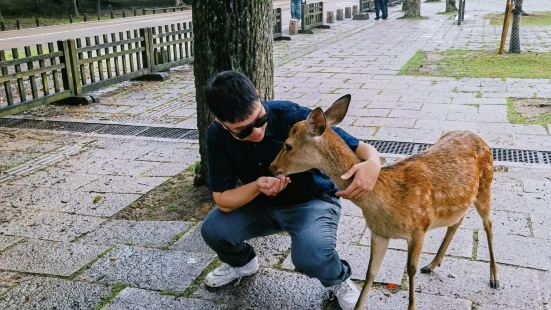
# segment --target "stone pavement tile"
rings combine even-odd
[[[377,288],[372,291],[370,291],[366,303],[363,308],[364,309],[390,310],[403,309],[407,309],[409,293],[406,291],[391,292],[387,290],[379,288]],[[440,310],[444,309],[463,310],[471,310],[472,304],[470,300],[460,298],[456,298],[419,293],[415,293],[417,309],[430,310]]]
[[[373,136],[377,131],[377,127],[365,127],[352,125],[348,125],[346,126],[339,126],[343,129],[348,133],[359,139],[365,138],[368,139],[373,137]]]
[[[529,213],[551,214],[551,193],[526,193],[512,192],[504,190],[496,190],[498,189],[492,191],[492,199],[491,206],[492,210],[501,210],[518,212]]]
[[[470,258],[472,257],[473,235],[473,231],[468,229],[463,229],[459,228],[456,232],[446,252],[446,255],[453,256]],[[427,253],[436,254],[443,240],[447,230],[447,228],[439,228],[435,229],[429,230],[425,237],[423,248],[423,253]],[[402,239],[391,239],[389,246],[390,249],[398,249],[407,251],[407,241]],[[370,245],[370,233],[367,229],[361,240],[360,244]]]
[[[192,227],[189,231],[186,232],[184,236],[174,243],[171,249],[176,250],[180,250],[194,253],[215,254],[206,244],[203,239],[201,235],[201,229],[202,221]]]
[[[491,213],[492,227],[494,234],[506,234],[526,236],[531,236],[532,232],[529,226],[529,215],[525,213],[496,210],[492,210]],[[479,235],[484,233],[484,228],[482,223],[482,219],[475,208],[471,208],[467,213],[460,227],[468,229],[479,229]]]
[[[139,221],[117,220],[111,220],[82,238],[78,241],[87,244],[120,245],[159,246],[168,245],[179,233],[183,232],[190,226],[191,222],[177,221]]]
[[[20,236],[31,238],[56,241],[70,241],[85,233],[92,231],[102,223],[104,219],[96,217],[53,212],[35,211],[37,212],[27,213],[21,215],[7,223],[0,225],[0,232],[7,235]]]
[[[288,272],[272,269],[260,269],[258,274],[242,279],[240,284],[236,286],[230,285],[215,289],[207,288],[203,286],[192,295],[193,298],[222,302],[229,305],[234,309],[320,309],[327,300],[325,300],[326,290],[317,279],[313,279],[301,274]]]
[[[494,234],[493,242],[494,246],[494,252],[495,258],[498,263],[504,263],[517,266],[534,268],[544,270],[551,271],[551,244],[551,240],[519,236],[510,235]],[[477,260],[489,261],[489,253],[486,235],[479,235],[479,239],[477,255]]]
[[[0,252],[4,250],[6,248],[16,243],[22,239],[21,237],[9,236],[0,235]]]
[[[520,177],[524,192],[529,193],[540,193],[547,192],[547,193],[551,192],[551,177],[546,176],[534,175],[529,175]]]
[[[179,310],[184,309],[203,310],[230,309],[228,306],[220,305],[213,302],[196,299],[181,297],[176,297],[168,295],[164,295],[158,292],[128,287],[123,290],[109,303],[101,309],[110,310],[124,310],[147,309]]]
[[[542,287],[538,277],[538,271],[530,269],[499,265],[499,273],[500,289],[493,289],[489,287],[489,264],[485,262],[480,262],[450,257],[443,261],[442,265],[429,274],[418,273],[416,277],[417,281],[416,292],[444,296],[454,296],[458,298],[467,299],[480,304],[492,304],[499,305],[504,309],[514,308],[527,309],[539,309],[542,304]],[[420,261],[420,267],[427,264],[433,259],[423,254]]]
[[[534,237],[539,238],[551,240],[551,215],[532,213],[530,216],[532,225],[533,233]]]
[[[16,272],[2,271],[0,271],[0,295],[4,294],[6,292],[20,283],[24,281],[27,281],[32,276]]]
[[[83,172],[96,174],[109,175],[117,175],[138,176],[145,172],[149,170],[155,169],[161,165],[155,162],[143,161],[130,160],[122,159],[114,159],[104,163],[99,167],[87,166],[86,164],[83,168]]]
[[[337,242],[344,243],[357,243],[359,242],[366,227],[365,220],[363,217],[351,216],[341,215],[340,220],[338,225],[337,236]]]
[[[141,161],[163,162],[180,163],[184,161],[190,156],[187,155],[185,150],[163,147],[162,148],[158,148],[151,151],[143,155],[136,158],[136,160]]]
[[[501,190],[508,192],[523,192],[523,186],[521,181],[516,173],[512,173],[500,171],[495,171],[492,186],[492,190],[496,189]]]
[[[195,253],[189,253],[185,251],[168,251],[157,249],[152,249],[122,246],[118,246],[107,255],[101,258],[78,278],[86,281],[112,284],[115,283],[123,283],[134,287],[157,290],[169,290],[183,292],[192,282],[209,264],[213,260],[214,255]]]
[[[101,177],[80,189],[81,190],[102,193],[127,193],[144,194],[148,192],[152,189],[166,181],[167,177],[152,177],[130,176],[101,176]]]
[[[439,139],[442,134],[441,130],[428,129],[406,128],[397,128],[383,127],[376,133],[375,138],[379,140],[398,141],[408,142],[427,143],[433,144]]]
[[[191,162],[184,161],[177,163],[160,163],[155,167],[149,169],[142,173],[141,172],[141,176],[167,177],[171,177],[177,175],[185,170],[195,161]],[[197,159],[199,159],[198,152],[197,153]]]
[[[66,195],[74,190],[59,188],[38,187],[19,185],[6,185],[12,187],[15,191],[7,200],[8,205],[14,209],[23,210],[27,210],[31,209],[35,206],[37,202],[46,198],[59,195]]]
[[[361,280],[365,280],[369,259],[370,248],[366,246],[360,246],[349,244],[337,244],[337,250],[341,259],[347,260],[352,269],[352,279]],[[402,251],[388,250],[378,275],[377,276],[375,282],[384,283],[391,283],[400,284],[403,276],[405,265],[407,261],[407,253]],[[291,255],[289,255],[282,264],[282,268],[289,270],[294,270],[295,266],[292,262]]]
[[[363,217],[363,215],[362,210],[349,200],[345,199],[340,199],[341,207],[341,217],[344,216],[352,216]]]
[[[87,245],[82,245],[64,242],[58,242],[35,240],[31,240],[19,244],[7,250],[0,255],[0,269],[32,273],[36,273],[65,276],[69,276],[92,261],[109,248],[105,246]]]
[[[546,304],[548,308],[550,304],[551,306],[551,272],[547,271],[548,272],[541,272],[540,275],[540,280],[542,284],[543,292],[543,296],[544,304]]]
[[[35,202],[31,207],[37,209],[83,215],[106,217],[110,217],[126,207],[135,200],[142,196],[138,194],[97,193],[78,191],[65,191],[60,192],[55,195],[50,195],[42,199]]]
[[[413,128],[416,121],[416,119],[410,118],[381,118],[369,117],[367,118],[360,119],[355,122],[355,126],[362,126],[366,127],[370,126],[375,127],[379,127],[402,128]]]
[[[99,178],[99,176],[88,173],[75,173],[65,169],[54,167],[50,167],[48,168],[34,173],[30,175],[26,176],[10,181],[10,184],[13,184],[29,186],[35,188],[39,187],[52,188],[67,190],[75,190]]]
[[[281,233],[263,237],[255,238],[247,242],[254,248],[259,260],[259,265],[267,267],[271,267],[283,261],[286,255],[290,252],[291,244],[291,238],[289,235]]]
[[[10,290],[2,297],[0,297],[0,308],[6,310],[11,309],[15,310],[32,309],[91,309],[111,293],[111,289],[105,285],[87,283],[53,278],[36,277]]]

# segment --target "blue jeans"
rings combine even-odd
[[[387,4],[387,0],[375,0],[375,11],[377,19],[379,16],[379,11],[383,12],[382,13],[382,17],[384,18],[388,17],[388,11]]]
[[[252,246],[244,242],[249,239],[272,234],[283,231],[288,232],[291,238],[291,257],[296,270],[319,280],[326,287],[340,283],[350,277],[351,269],[348,263],[340,258],[335,248],[337,228],[340,216],[341,207],[337,199],[330,196],[283,208],[278,208],[262,205],[247,205],[229,213],[222,212],[217,208],[213,209],[206,217],[201,229],[201,234],[207,245],[217,253],[220,260],[234,267],[240,267],[245,265],[256,255]]]
[[[301,0],[291,0],[290,9],[291,14],[291,18],[299,20],[301,19]]]

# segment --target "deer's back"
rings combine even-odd
[[[437,227],[446,226],[462,217],[468,208],[476,198],[482,173],[493,174],[492,154],[486,143],[474,133],[466,131],[454,131],[446,134],[433,146],[425,151],[383,168],[380,174],[372,196],[367,204],[376,203],[384,210],[382,214],[370,214],[369,208],[363,208],[366,217],[372,217],[372,226],[377,226],[381,229],[389,229],[388,234],[393,230],[410,231],[420,227],[427,229]],[[399,236],[387,236],[395,239]],[[376,221],[385,223],[380,225]]]

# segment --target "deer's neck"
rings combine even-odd
[[[340,190],[346,189],[354,178],[349,178],[348,180],[344,180],[340,177],[351,169],[355,164],[360,163],[360,159],[357,156],[335,132],[331,130],[327,130],[325,134],[326,138],[323,142],[327,144],[321,149],[323,149],[325,161],[323,165],[322,169],[332,180]]]

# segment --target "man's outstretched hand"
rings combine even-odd
[[[268,196],[275,196],[287,187],[287,185],[291,182],[289,177],[261,177],[257,179],[256,183],[259,191],[263,193]]]

